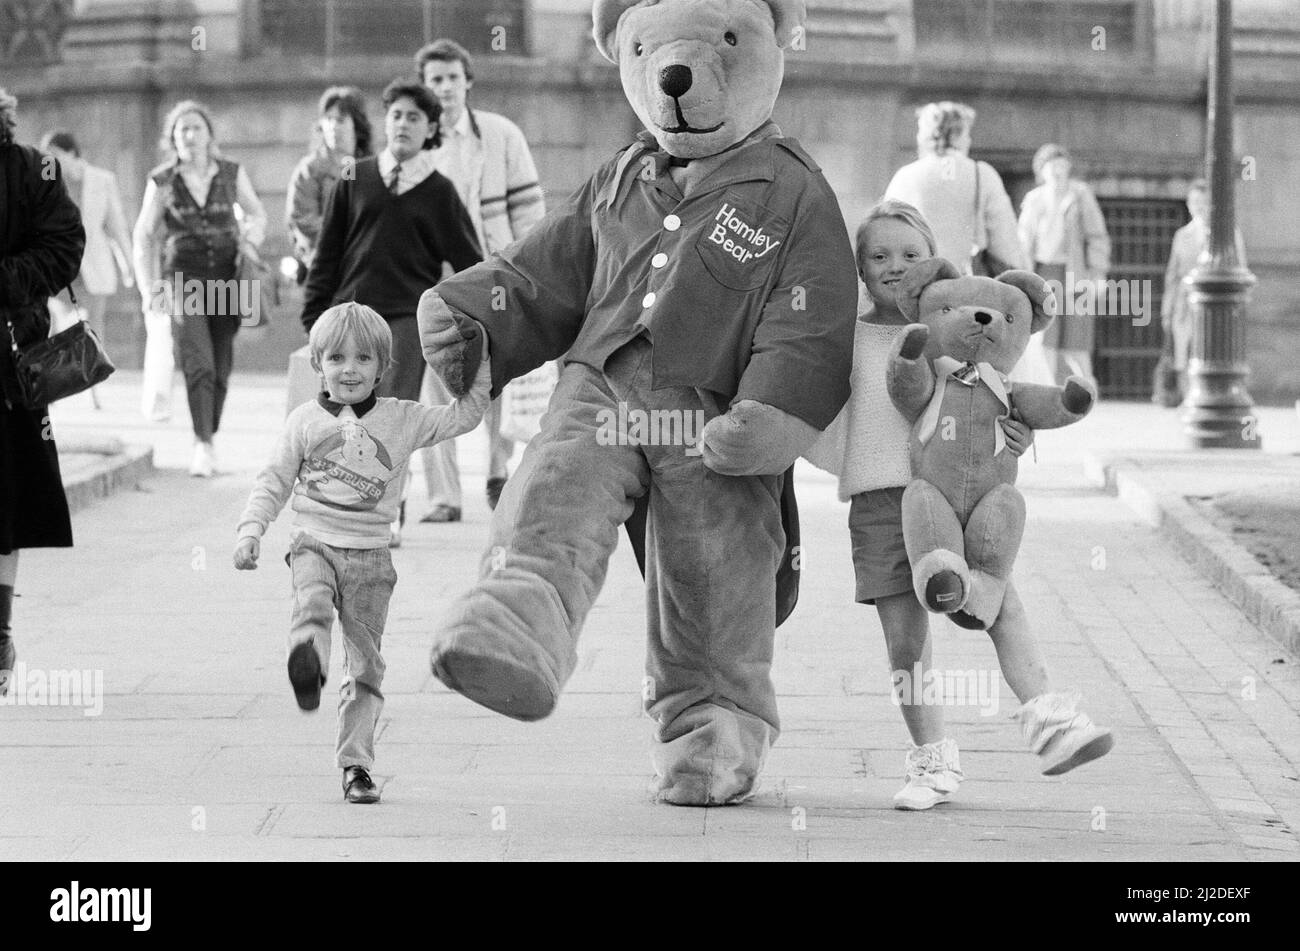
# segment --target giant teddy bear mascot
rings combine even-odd
[[[887,391],[902,414],[915,423],[912,438],[912,480],[901,500],[904,537],[917,597],[931,612],[944,613],[962,627],[986,629],[997,619],[1024,529],[1025,503],[1015,486],[1018,464],[1014,454],[1006,450],[999,419],[1015,411],[1032,430],[1063,427],[1084,417],[1097,396],[1091,382],[1072,375],[1063,387],[1009,382],[1007,376],[1026,350],[1031,334],[1043,330],[1055,316],[1055,302],[1049,284],[1029,271],[1011,270],[996,278],[963,276],[945,259],[932,259],[912,266],[894,292],[901,311],[912,322],[895,340],[887,370]]]
[[[655,722],[655,793],[662,802],[701,805],[735,802],[750,795],[779,723],[770,672],[777,610],[776,574],[787,552],[781,513],[786,473],[847,400],[856,302],[855,263],[837,200],[813,160],[771,121],[788,47],[806,16],[802,0],[597,0],[592,14],[599,51],[619,65],[624,91],[646,130],[518,243],[424,293],[418,313],[425,357],[456,395],[464,392],[480,360],[479,334],[488,335],[494,397],[509,380],[563,354],[565,363],[539,435],[531,441],[495,512],[477,586],[456,600],[435,634],[431,668],[445,684],[493,710],[526,721],[549,715],[576,663],[575,649],[586,615],[600,592],[619,529],[644,497],[648,627],[646,710]],[[608,431],[613,419],[692,419],[703,423],[698,440],[638,440]]]

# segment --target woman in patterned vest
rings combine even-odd
[[[208,478],[217,472],[212,440],[219,426],[233,360],[233,339],[240,325],[244,301],[257,299],[257,289],[240,287],[236,277],[241,241],[255,249],[262,242],[266,215],[245,170],[218,152],[209,110],[188,99],[175,105],[164,120],[163,146],[174,157],[149,173],[140,216],[135,227],[135,270],[146,314],[167,313],[178,330],[181,360],[195,438],[190,474]]]

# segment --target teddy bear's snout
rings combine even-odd
[[[974,311],[974,318],[977,323],[983,326],[989,325],[993,320],[993,314],[987,311],[981,310]]]
[[[677,99],[686,94],[691,88],[693,84],[693,76],[690,67],[680,64],[672,64],[661,68],[659,75],[659,84],[662,91],[671,98]]]

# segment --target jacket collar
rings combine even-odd
[[[720,153],[691,161],[697,167],[715,165],[693,189],[692,199],[742,181],[775,181],[775,164],[772,140],[781,138],[781,130],[769,118],[747,137]],[[641,160],[646,157],[654,158],[655,175],[667,174],[670,158],[659,146],[653,135],[646,130],[637,135],[633,143],[621,156],[610,179],[597,197],[597,205],[620,205],[630,191],[632,182],[641,175],[628,172],[632,165],[643,166]]]
[[[318,404],[333,416],[337,417],[345,405],[350,405],[357,417],[361,418],[374,408],[377,402],[377,397],[373,391],[361,402],[354,404],[341,404],[330,399],[327,391],[322,390],[317,397]]]

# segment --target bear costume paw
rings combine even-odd
[[[476,375],[485,349],[485,331],[477,321],[452,309],[433,289],[422,293],[417,310],[417,320],[422,350],[426,362],[442,380],[453,397],[459,399],[467,394]]]
[[[726,413],[716,417],[704,426],[700,438],[703,462],[710,469],[722,475],[735,476],[774,475],[785,472],[802,455],[807,452],[820,434],[818,430],[802,420],[775,407],[752,400],[740,400]]]
[[[1094,385],[1083,377],[1071,376],[1065,382],[1062,400],[1065,409],[1074,415],[1081,416],[1089,412],[1096,399],[1096,390]]]

